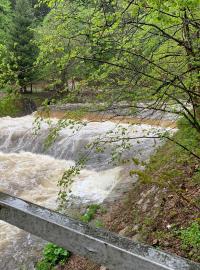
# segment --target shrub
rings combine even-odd
[[[96,214],[97,210],[101,207],[99,205],[93,204],[94,205],[90,205],[85,214],[81,217],[81,221],[89,223],[87,222],[89,222],[93,219],[95,214]]]
[[[17,97],[15,95],[11,94],[9,95],[7,95],[0,99],[0,117],[9,116],[15,116],[18,111],[16,104],[17,100]]]
[[[36,268],[38,270],[48,270],[53,269],[53,267],[59,264],[62,265],[64,265],[67,261],[70,256],[70,252],[52,243],[48,243],[44,248],[43,253],[43,259],[39,262],[37,263]]]
[[[183,246],[188,247],[195,247],[200,248],[200,224],[197,222],[193,222],[189,227],[180,231],[180,237],[183,243]]]

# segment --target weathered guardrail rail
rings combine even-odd
[[[55,212],[1,192],[0,193],[0,219],[26,231],[65,248],[78,255],[84,256],[99,264],[107,266],[110,270],[114,269],[115,270],[200,270],[200,265],[184,259],[157,250],[152,247],[135,243],[128,239],[101,229],[97,229],[80,222],[67,217]]]

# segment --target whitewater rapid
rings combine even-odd
[[[34,132],[33,125],[35,119],[33,115],[17,118],[12,118],[8,117],[0,118],[0,190],[7,193],[52,209],[57,209],[57,196],[59,189],[57,185],[58,181],[62,176],[65,170],[74,165],[76,160],[88,151],[86,145],[96,140],[102,140],[114,133],[121,136],[123,128],[127,129],[127,136],[135,137],[150,136],[164,132],[169,129],[144,125],[118,125],[109,121],[80,124],[75,133],[69,125],[60,131],[56,140],[51,146],[45,149],[44,144],[50,130],[49,125],[44,121],[36,136]],[[123,182],[127,174],[128,167],[121,165],[116,165],[112,164],[111,159],[112,148],[117,148],[119,144],[115,143],[106,146],[103,153],[98,153],[92,150],[86,166],[74,180],[71,188],[73,197],[77,203],[101,203],[109,196],[119,182]],[[40,239],[31,235],[3,222],[0,222],[0,257],[1,259],[0,270],[7,270],[34,269],[34,265],[40,253],[43,243]],[[129,157],[136,158],[142,161],[147,161],[161,143],[160,139],[142,139],[132,140],[129,147],[123,157]],[[51,123],[54,127],[58,121],[53,118]]]

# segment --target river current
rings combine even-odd
[[[36,136],[33,129],[34,115],[31,115],[18,118],[9,118],[11,117],[0,118],[0,191],[19,197],[51,209],[57,209],[57,195],[59,190],[57,183],[66,169],[75,164],[79,157],[87,153],[88,149],[86,145],[90,144],[96,140],[103,140],[113,134],[121,136],[125,136],[123,132],[126,128],[126,136],[138,138],[130,141],[130,145],[125,152],[124,158],[133,158],[146,162],[156,149],[162,142],[158,139],[145,139],[144,136],[153,137],[155,134],[164,132],[171,129],[145,125],[131,125],[123,124],[119,125],[110,121],[87,123],[74,130],[68,126],[61,130],[55,141],[47,148],[43,147],[50,129],[48,124],[44,122]],[[75,178],[71,188],[72,192],[72,200],[78,204],[102,203],[107,198],[111,195],[117,184],[124,181],[128,169],[127,165],[114,165],[111,158],[113,149],[119,149],[119,142],[114,142],[105,146],[104,152],[91,151],[85,168],[81,171],[80,175]],[[0,270],[19,270],[34,269],[35,263],[40,255],[44,241],[12,226],[0,221]],[[52,119],[53,125],[56,125],[56,119]]]

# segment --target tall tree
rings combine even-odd
[[[41,4],[39,0],[29,0],[29,2],[31,6],[33,9],[35,17],[39,20],[43,19],[48,13],[50,10],[50,8],[46,5],[48,4],[42,3]],[[15,9],[16,1],[17,0],[10,0],[12,8]]]
[[[14,74],[11,69],[10,65],[10,61],[14,62],[12,52],[9,51],[8,45],[10,40],[9,31],[11,27],[12,16],[10,2],[9,0],[2,0],[0,3],[0,88],[4,88],[10,84],[11,84],[14,76]]]
[[[0,3],[0,42],[1,44],[5,44],[7,42],[8,36],[8,28],[10,24],[11,20],[11,9],[9,0],[2,0]]]
[[[40,55],[46,59],[52,57],[59,67],[64,68],[69,61],[76,61],[75,67],[80,66],[79,70],[83,80],[88,82],[92,79],[95,84],[98,80],[101,87],[105,86],[104,92],[111,104],[124,100],[134,102],[136,96],[151,100],[153,108],[163,110],[163,105],[171,101],[177,104],[175,113],[183,115],[200,134],[200,112],[199,49],[200,18],[199,13],[200,6],[198,0],[191,1],[187,0],[166,1],[154,0],[117,1],[97,0],[83,1],[46,0],[52,9],[48,17],[48,25],[44,23],[40,45]],[[53,31],[47,31],[51,24]],[[89,70],[86,75],[81,70]],[[108,89],[112,89],[112,99]],[[187,103],[191,106],[192,110],[188,109]],[[86,77],[89,73],[92,76]],[[72,70],[74,74],[76,68]]]
[[[47,5],[48,4],[42,3],[41,4],[39,0],[30,0],[32,7],[33,9],[34,7],[34,11],[35,17],[39,20],[41,20],[49,13],[50,9]]]
[[[20,89],[23,93],[27,91],[27,86],[30,85],[32,86],[32,82],[34,78],[34,69],[33,65],[36,58],[37,52],[36,48],[32,41],[33,39],[33,32],[31,28],[35,20],[33,10],[28,0],[17,0],[15,6],[13,22],[13,28],[11,32],[12,40],[11,49],[14,53],[17,63],[17,69],[14,70],[17,72],[18,82],[20,86]]]

